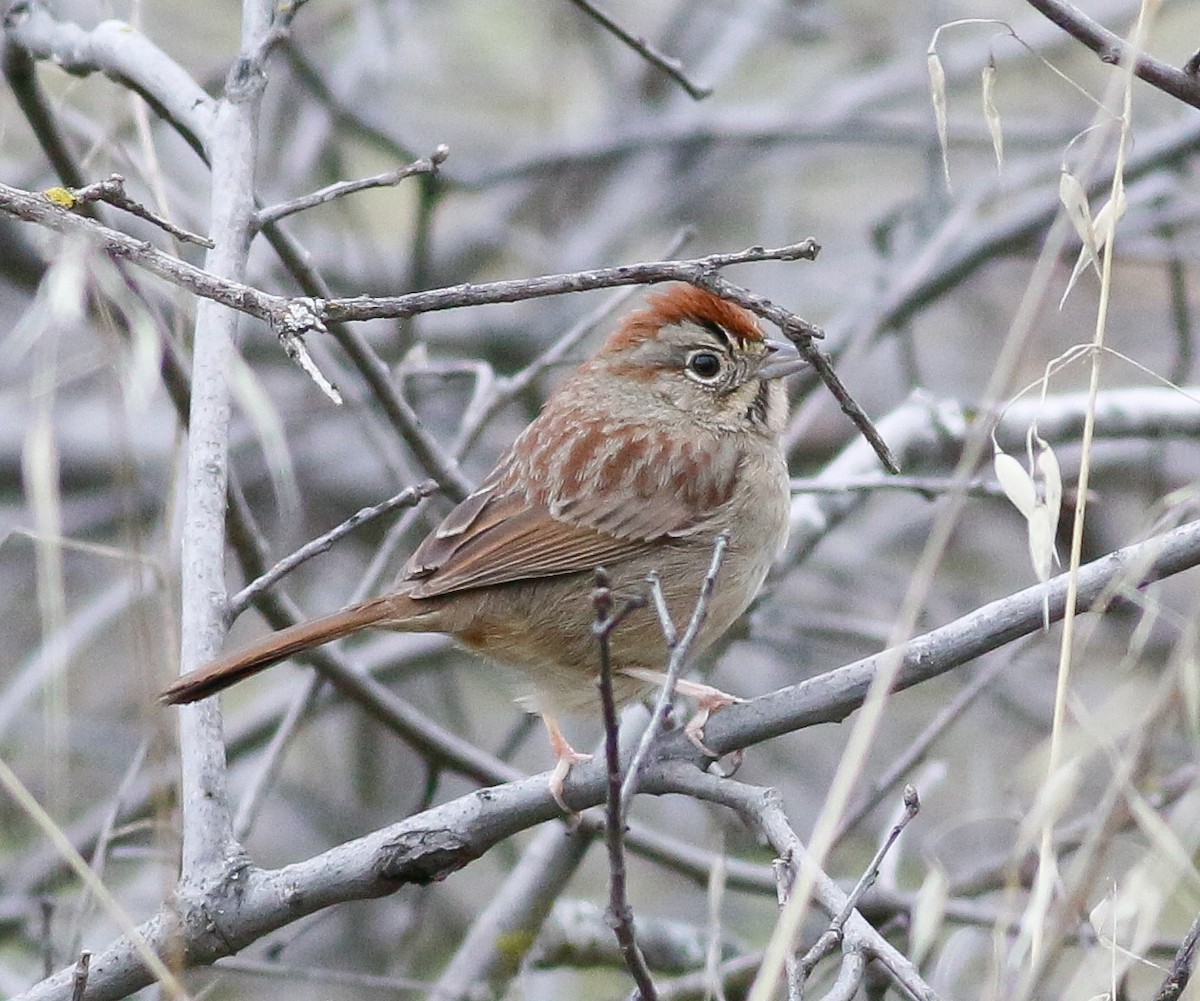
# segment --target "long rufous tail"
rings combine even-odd
[[[296,654],[346,636],[369,626],[384,624],[390,625],[405,618],[400,606],[413,600],[395,595],[388,595],[355,605],[320,619],[297,624],[274,633],[248,648],[224,656],[179,678],[159,695],[159,701],[164,704],[186,704],[205,698]]]

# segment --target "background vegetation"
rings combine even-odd
[[[321,687],[307,668],[283,666],[225,696],[226,771],[212,714],[184,724],[182,781],[176,714],[153,700],[181,663],[197,664],[222,642],[222,596],[351,515],[432,477],[442,488],[421,504],[372,521],[287,576],[233,623],[230,643],[380,590],[462,484],[475,482],[534,413],[563,366],[584,357],[642,290],[613,288],[377,319],[305,338],[316,364],[346,397],[336,408],[259,319],[241,317],[237,364],[229,363],[220,328],[232,315],[88,241],[25,221],[8,191],[76,187],[120,173],[132,198],[218,244],[210,254],[108,205],[89,205],[101,222],[195,265],[277,296],[312,292],[315,273],[331,296],[381,295],[818,241],[818,260],[736,265],[723,276],[820,326],[841,378],[899,456],[906,479],[893,484],[820,382],[799,378],[788,445],[796,484],[792,548],[743,628],[698,668],[720,687],[752,699],[818,676],[1036,584],[1026,522],[992,475],[990,435],[1023,465],[1034,421],[1065,479],[1057,554],[1084,564],[1197,519],[1200,413],[1195,331],[1197,98],[1194,72],[1136,81],[1048,18],[1060,5],[1002,0],[878,5],[853,0],[617,2],[605,9],[713,92],[701,101],[572,2],[367,0],[280,5],[268,39],[270,4],[64,3],[8,4],[0,118],[0,504],[0,995],[68,998],[80,950],[96,953],[82,997],[125,997],[147,980],[119,942],[137,924],[172,967],[221,961],[183,981],[216,997],[618,997],[632,985],[604,918],[611,867],[589,819],[572,834],[519,782],[481,808],[476,789],[548,766],[547,751],[492,668],[431,637],[374,636],[341,652],[342,682]],[[744,996],[779,920],[768,807],[724,808],[749,787],[774,787],[795,833],[844,890],[854,885],[899,815],[905,781],[921,801],[860,908],[920,975],[879,972],[878,940],[854,938],[811,971],[807,996],[875,996],[914,982],[941,997],[1155,997],[1200,909],[1197,643],[1199,555],[1179,541],[1163,580],[1137,591],[1143,560],[1110,572],[1105,600],[1071,625],[1034,629],[835,726],[855,699],[763,743],[749,712],[728,722],[728,748],[754,741],[735,780],[715,791],[636,798],[627,866],[637,930],[662,997]],[[1200,39],[1200,4],[1088,0],[1086,14],[1144,47],[1165,68],[1187,65]],[[278,223],[297,254],[260,234],[240,262],[238,220],[252,186],[264,206],[432,157],[445,144],[440,168],[319,205]],[[427,886],[406,870],[393,880],[344,845],[366,835],[376,863],[419,818],[478,838]],[[1126,205],[1113,240],[1092,226],[1094,258],[1061,306],[1088,222],[1067,173],[1096,213],[1119,190]],[[228,439],[236,508],[254,515],[222,538],[224,369],[235,401]],[[312,882],[302,903],[263,873],[295,862]],[[64,860],[69,841],[112,895],[100,897]],[[839,772],[854,725],[865,718],[862,768]],[[800,927],[802,953],[830,922],[815,906]],[[370,670],[383,686],[354,694],[344,673]],[[16,796],[22,787],[46,810],[62,841]],[[571,725],[580,744],[600,738],[598,720]],[[579,789],[594,804],[603,796],[599,769]],[[1085,520],[1075,529],[1081,472],[1087,479]],[[945,79],[931,91],[930,50]]]

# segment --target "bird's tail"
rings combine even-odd
[[[355,605],[320,619],[295,625],[269,635],[248,648],[224,656],[179,678],[159,695],[159,701],[164,704],[186,704],[205,698],[296,654],[346,636],[363,628],[375,625],[393,628],[403,628],[401,623],[417,616],[406,616],[400,606],[413,603],[413,599],[391,594]]]

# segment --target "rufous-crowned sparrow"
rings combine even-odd
[[[673,286],[627,317],[599,351],[559,387],[478,489],[455,507],[415,551],[389,593],[317,620],[293,626],[181,677],[161,695],[165,703],[193,702],[304,650],[368,628],[447,633],[463,645],[520,670],[532,688],[520,701],[546,721],[558,763],[550,786],[561,804],[563,781],[572,763],[586,757],[572,750],[553,717],[596,707],[598,662],[592,595],[595,567],[606,568],[616,595],[644,594],[649,573],[657,572],[669,612],[677,621],[688,617],[712,559],[717,534],[729,531],[728,549],[694,651],[699,652],[724,633],[751,602],[787,539],[788,475],[780,440],[788,406],[782,378],[802,366],[794,345],[766,340],[749,312],[692,286]],[[631,613],[610,636],[616,701],[630,702],[659,680],[669,651],[656,612],[646,607]],[[706,686],[684,685],[679,690],[710,708],[722,704],[721,693]]]

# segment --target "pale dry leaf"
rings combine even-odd
[[[931,96],[941,154],[944,177],[948,191],[952,191],[948,154],[948,125],[944,67],[935,50],[929,50],[927,57],[927,63]]]
[[[996,65],[993,57],[989,56],[988,62],[982,70],[982,100],[985,123],[992,141],[998,173],[1003,171],[1003,135],[1000,117],[995,101]]]
[[[1125,213],[1127,205],[1123,181],[1118,179],[1115,197],[1111,197],[1096,214],[1092,224],[1093,238],[1098,255],[1113,237],[1116,226]]]
[[[1069,759],[1049,775],[1039,788],[1034,803],[1022,821],[1018,838],[1017,850],[1025,850],[1036,845],[1044,829],[1051,827],[1064,813],[1074,799],[1080,781],[1080,765],[1078,759]]]
[[[276,406],[250,366],[235,351],[231,373],[230,386],[234,397],[250,422],[260,442],[280,509],[285,512],[299,510],[299,489],[282,419]]]
[[[1090,240],[1085,240],[1078,257],[1060,303],[1060,309],[1081,274],[1090,263],[1099,276],[1101,272],[1100,257],[1109,241],[1113,238],[1116,226],[1126,209],[1125,189],[1123,183],[1118,183],[1116,197],[1108,200],[1096,214],[1090,225]]]
[[[1090,264],[1099,276],[1100,271],[1099,248],[1096,241],[1096,233],[1086,193],[1081,183],[1064,165],[1060,173],[1060,198],[1070,222],[1081,240],[1080,252],[1059,304],[1061,309],[1084,269]]]
[[[1094,261],[1096,257],[1095,235],[1086,192],[1078,178],[1064,166],[1061,170],[1059,196],[1068,218],[1084,246]]]
[[[911,958],[914,963],[921,963],[936,942],[941,930],[950,887],[949,877],[943,868],[935,865],[931,867],[918,893],[912,917],[911,940]]]
[[[1063,495],[1061,468],[1056,455],[1049,444],[1038,436],[1036,440],[1039,447],[1039,451],[1036,464],[1042,482],[1041,503],[1047,509],[1052,530],[1056,530],[1061,515],[1062,493]],[[1055,551],[1053,556],[1055,563],[1060,562]]]
[[[1020,462],[997,447],[994,453],[994,470],[998,481],[1006,496],[1026,521],[1031,517],[1037,502],[1037,493],[1033,479]]]
[[[1059,304],[1059,309],[1062,309],[1067,298],[1077,282],[1080,276],[1092,259],[1086,247],[1082,247],[1067,283]]]
[[[1044,583],[1050,579],[1054,557],[1054,545],[1056,524],[1051,521],[1049,511],[1045,505],[1039,503],[1028,518],[1028,540],[1030,554],[1035,574],[1039,582]]]

